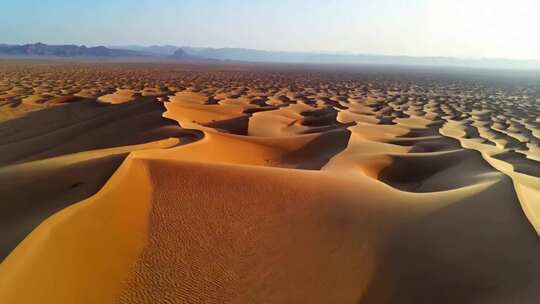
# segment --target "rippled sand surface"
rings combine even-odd
[[[0,67],[0,261],[0,303],[539,303],[540,294],[540,75],[532,72],[513,72],[377,67],[325,67],[264,65],[188,65],[3,61]]]

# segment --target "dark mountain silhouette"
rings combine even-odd
[[[108,46],[108,48],[113,49],[117,49],[130,50],[158,56],[169,56],[173,55],[175,51],[179,49],[179,47],[178,46],[166,45],[139,46],[135,45],[129,45],[125,46]]]
[[[169,58],[170,58],[176,61],[181,61],[202,62],[217,62],[221,60],[213,58],[208,58],[201,56],[190,54],[187,52],[182,48],[178,48]]]
[[[0,45],[0,54],[4,55],[25,56],[43,56],[66,57],[118,57],[141,56],[149,56],[146,54],[130,50],[110,49],[103,46],[90,47],[73,45],[48,45],[41,43],[34,43],[36,44],[14,45]]]
[[[216,59],[208,59],[193,55],[186,52],[181,48],[174,47],[172,54],[168,54],[160,47],[149,47],[149,49],[143,47],[137,48],[140,50],[130,50],[113,48],[109,48],[102,46],[91,47],[72,45],[49,45],[41,43],[17,45],[4,45],[0,44],[0,56],[39,57],[63,57],[67,58],[74,57],[97,58],[134,58],[138,61],[194,61],[200,62],[217,61]],[[148,50],[156,49],[163,54],[152,53]],[[171,47],[166,47],[169,51]]]
[[[176,59],[188,59],[192,58],[192,56],[188,54],[183,50],[185,49],[180,48],[178,49],[170,56]]]

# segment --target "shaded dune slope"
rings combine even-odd
[[[162,119],[163,105],[151,99],[140,99],[128,105],[103,106],[93,100],[82,100],[75,103],[31,113],[23,117],[0,124],[0,131],[3,135],[0,144],[0,161],[5,166],[0,168],[0,189],[4,202],[1,206],[1,221],[0,256],[4,257],[34,228],[47,217],[65,207],[96,193],[112,174],[129,152],[142,149],[171,147],[192,141],[202,136],[199,132],[182,130],[175,122]]]

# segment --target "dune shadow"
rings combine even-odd
[[[503,177],[501,181],[487,189],[475,195],[424,215],[405,222],[396,229],[379,256],[380,263],[369,288],[359,303],[365,304],[386,303],[419,304],[442,303],[462,303],[466,304],[487,303],[536,303],[540,297],[540,258],[540,245],[537,235],[523,214],[509,178]]]
[[[2,202],[0,206],[0,261],[4,259],[26,236],[43,221],[55,213],[96,193],[103,186],[128,154],[124,153],[79,162],[70,165],[58,167],[53,166],[43,170],[20,170],[6,174],[5,170],[0,169],[0,190],[2,194]]]
[[[161,117],[165,110],[162,104],[151,98],[139,98],[132,102],[112,105],[98,102],[91,99],[85,99],[78,101],[64,104],[29,113],[25,116],[0,123],[0,166],[91,150],[133,145],[174,137],[192,141],[197,136],[194,132],[183,129],[174,121]]]
[[[247,136],[248,134],[249,118],[251,117],[248,115],[244,115],[242,116],[236,117],[229,119],[221,120],[205,124],[205,126],[213,128],[220,130],[224,130],[226,132],[234,134]]]
[[[512,165],[514,171],[517,172],[536,177],[540,177],[540,162],[527,158],[524,154],[512,151],[508,151],[506,152],[500,153],[493,156],[493,158],[506,162]]]
[[[296,168],[300,169],[315,170],[320,170],[323,166],[327,164],[330,159],[342,151],[347,147],[351,133],[348,129],[337,129],[335,130],[329,131],[322,133],[317,137],[298,150],[287,154],[283,156],[282,161],[285,163],[296,164]]]

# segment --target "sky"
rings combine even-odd
[[[540,59],[540,0],[312,0],[87,0],[0,0],[0,43],[18,44],[40,42],[51,44],[118,45],[168,45],[203,47],[237,47],[281,51],[296,51],[419,56],[445,56],[465,58],[481,58]]]

